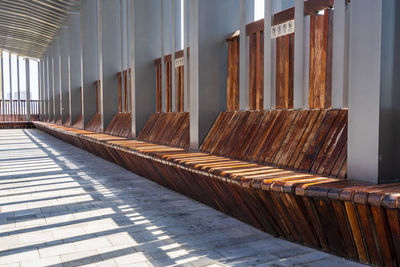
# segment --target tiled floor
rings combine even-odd
[[[272,237],[210,208],[151,182],[115,165],[37,130],[0,130],[0,266],[80,266],[84,265],[103,266],[248,266],[256,265],[265,266],[357,266],[358,264],[296,244]]]

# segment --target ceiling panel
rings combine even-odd
[[[4,49],[24,56],[35,58],[40,58],[66,19],[70,11],[77,10],[79,7],[80,0],[0,0],[0,49]]]

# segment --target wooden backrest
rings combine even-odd
[[[158,144],[168,145],[176,147],[189,148],[189,112],[168,112],[166,113],[155,113],[151,115],[151,116],[138,136],[137,140],[150,142]]]
[[[344,178],[347,171],[346,161],[347,157],[347,109],[315,109],[313,110],[285,110],[221,112],[200,148],[201,151],[247,161],[271,164],[275,166]]]
[[[87,124],[85,128],[85,130],[99,132],[102,130],[101,127],[101,114],[99,113],[95,113],[91,118]]]
[[[118,112],[113,118],[105,131],[106,134],[109,134],[124,137],[131,137],[131,118],[132,114],[127,112]]]
[[[118,89],[118,112],[130,112],[130,105],[129,95],[130,97],[132,91],[130,81],[131,69],[129,68],[117,73]]]
[[[72,123],[72,127],[79,128],[79,129],[83,129],[84,125],[83,127],[83,118],[82,114],[79,114],[75,122]]]
[[[165,102],[166,108],[166,112],[171,112],[173,108],[172,105],[172,90],[174,90],[176,94],[176,112],[184,112],[184,78],[185,78],[183,66],[177,66],[175,72],[176,78],[176,82],[175,87],[177,88],[172,88],[172,58],[171,54],[164,56],[165,71],[166,91]],[[156,72],[156,112],[162,112],[162,72],[161,57],[154,60]],[[175,52],[175,59],[184,59],[184,50],[179,51]],[[187,47],[187,57],[189,58],[190,49]]]

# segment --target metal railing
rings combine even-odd
[[[24,120],[26,119],[27,111],[27,101],[25,100],[19,100],[21,101],[15,100],[0,100],[0,120],[3,121],[7,121]],[[35,119],[39,114],[39,105],[40,101],[38,100],[30,100],[30,113],[32,117],[31,119]]]

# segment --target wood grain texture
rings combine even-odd
[[[172,89],[172,69],[171,69],[173,65],[171,59],[171,55],[166,55],[164,58],[165,69],[166,93],[166,112],[172,112],[173,109],[172,104],[172,92],[174,89],[176,98],[175,101],[175,108],[177,112],[184,112],[184,99],[185,101],[184,92],[184,81],[185,77],[184,72],[184,67],[180,66],[176,67],[175,71],[176,75],[176,87]],[[156,79],[156,112],[162,112],[162,73],[161,58],[157,58],[159,59],[154,60],[155,65]],[[184,58],[183,50],[175,52],[175,59]],[[187,53],[189,61],[189,47]],[[189,87],[189,81],[188,84]]]
[[[161,64],[157,65],[156,66],[156,112],[162,112],[162,73]]]
[[[87,124],[85,128],[85,129],[89,131],[100,132],[102,130],[101,127],[101,114],[99,113],[95,113],[97,114],[94,114]]]
[[[106,134],[109,134],[117,136],[127,137],[127,138],[131,137],[131,123],[132,115],[129,111],[129,113],[125,112],[120,112],[122,113],[117,113],[113,118],[108,126],[105,131]]]
[[[64,123],[62,124],[65,126],[71,126],[71,120],[70,115],[68,115]]]
[[[227,111],[232,111],[239,110],[239,49],[240,45],[239,43],[239,39],[234,39],[229,41],[228,42],[228,60],[227,83]]]
[[[141,141],[146,141],[158,144],[170,145],[176,147],[189,148],[189,113],[185,112],[171,112],[169,113],[156,113],[152,114],[140,133],[137,139]]]
[[[83,118],[82,114],[79,114],[75,122],[73,122],[71,126],[76,128],[83,129],[84,125],[83,127]]]
[[[225,112],[220,114],[200,148],[200,151],[236,159],[269,164],[280,167],[295,169],[318,174],[345,178],[346,170],[340,172],[346,159],[346,154],[344,148],[347,141],[347,109],[335,110],[330,110],[284,110]],[[340,168],[338,172],[336,162]]]
[[[330,9],[325,9],[323,15],[315,14],[310,17],[310,59],[309,82],[309,108],[328,108],[331,106],[332,72],[332,49],[333,11]]]

